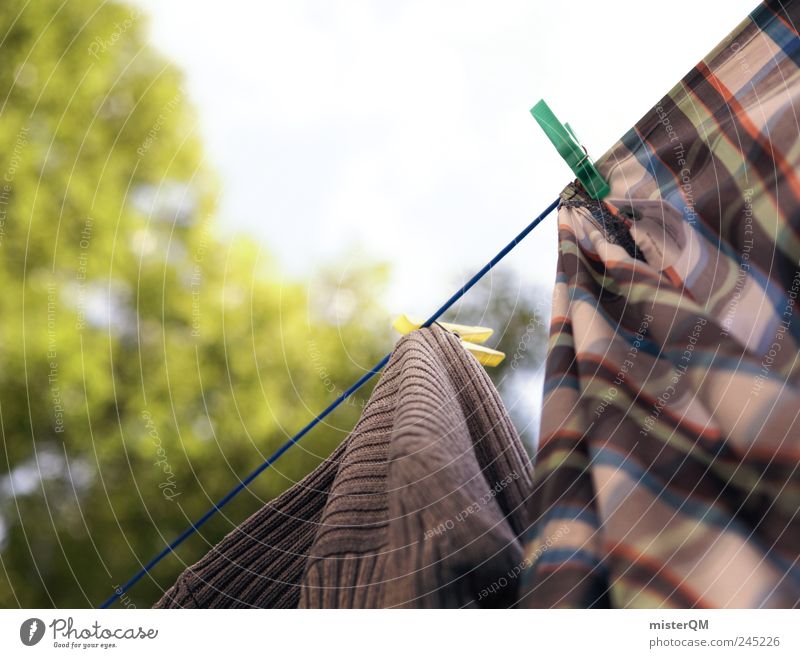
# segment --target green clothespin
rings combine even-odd
[[[570,167],[590,196],[595,199],[601,199],[608,195],[610,188],[607,182],[600,174],[569,124],[561,124],[544,100],[540,100],[531,110],[531,113],[560,154]]]

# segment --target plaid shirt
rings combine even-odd
[[[559,212],[560,249],[547,366],[542,430],[531,503],[536,520],[527,537],[520,605],[535,607],[787,607],[800,605],[800,320],[797,309],[800,286],[800,37],[800,0],[764,2],[676,86],[597,163],[612,188],[604,202],[590,201],[575,183],[565,189]]]

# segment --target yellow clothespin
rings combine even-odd
[[[481,345],[493,334],[493,329],[484,327],[463,325],[450,323],[436,323],[440,326],[459,337],[463,346],[483,365],[487,367],[494,367],[500,364],[505,358],[505,353]],[[409,318],[407,315],[401,315],[393,323],[394,328],[400,333],[404,335],[421,328],[424,322]]]

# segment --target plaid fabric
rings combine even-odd
[[[532,505],[536,521],[528,535],[520,605],[535,607],[791,607],[800,605],[800,385],[798,297],[800,290],[800,71],[800,0],[763,3],[597,163],[613,189],[604,203],[591,202],[575,184],[564,190],[559,215],[560,249],[546,377],[544,410]]]

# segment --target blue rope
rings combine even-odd
[[[311,430],[376,374],[384,368],[391,356],[391,351],[346,390],[341,393],[332,403],[232,489],[201,517],[154,557],[102,604],[99,608],[107,608],[123,595],[162,560],[193,534],[264,471],[271,466],[287,451],[298,442]],[[429,327],[514,248],[557,207],[559,201],[557,198],[479,271],[447,300],[422,326]]]

